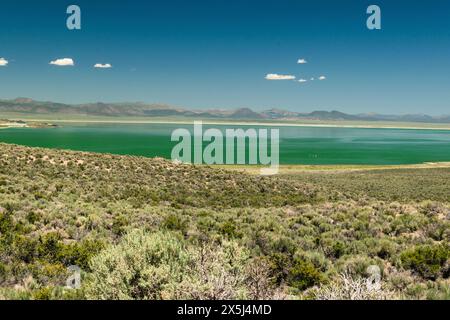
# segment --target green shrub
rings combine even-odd
[[[0,282],[1,284],[4,280],[6,276],[7,272],[7,266],[4,264],[0,262]]]
[[[319,284],[323,279],[323,277],[319,270],[317,270],[313,264],[308,261],[300,260],[296,259],[293,266],[290,268],[288,278],[288,284],[293,287],[300,290],[304,290],[308,288]]]
[[[189,257],[185,248],[183,241],[173,234],[168,232],[147,233],[141,230],[135,230],[125,235],[117,246],[107,248],[91,260],[90,266],[93,271],[88,280],[85,288],[87,298],[92,299],[161,299],[165,297],[165,290],[174,282],[181,282],[182,274],[189,261]]]
[[[58,233],[53,232],[41,236],[38,241],[36,251],[39,257],[49,262],[57,262],[59,253],[62,248],[61,237]]]
[[[340,241],[337,241],[333,244],[332,249],[332,253],[331,253],[333,257],[337,259],[338,258],[345,254],[346,248],[345,244],[344,243]]]
[[[0,234],[4,235],[12,231],[14,226],[14,224],[12,216],[12,212],[8,210],[3,209],[3,213],[1,210],[0,213]]]
[[[445,222],[441,221],[437,221],[434,223],[429,225],[427,231],[427,235],[431,238],[436,241],[445,241],[450,242],[450,222],[445,221]]]
[[[104,247],[103,242],[95,240],[83,240],[83,241],[75,243],[68,245],[62,245],[57,255],[58,260],[62,263],[67,266],[71,265],[75,265],[79,267],[85,271],[89,271],[89,262],[92,257],[101,251]]]
[[[231,221],[227,221],[223,223],[222,223],[219,228],[220,233],[228,237],[229,238],[235,238],[239,237],[239,232],[238,232],[235,224]]]
[[[292,262],[292,257],[285,253],[277,252],[273,252],[268,258],[272,273],[274,276],[274,280],[277,285],[279,285],[286,281]]]
[[[13,254],[13,256],[17,258],[26,263],[31,263],[36,258],[37,246],[38,242],[30,237],[20,235],[14,236],[13,242],[11,246]]]
[[[37,300],[49,300],[52,298],[53,294],[53,288],[51,287],[45,287],[41,288],[32,292],[32,299]]]
[[[112,231],[114,234],[119,236],[125,233],[125,231],[128,224],[129,226],[129,221],[127,217],[123,215],[118,215],[114,217],[114,218],[112,226]]]
[[[184,221],[178,216],[174,214],[170,214],[170,215],[166,217],[164,223],[163,222],[163,227],[168,229],[169,230],[181,231],[185,234],[187,230],[187,225],[186,221]]]
[[[425,279],[437,279],[442,274],[445,265],[450,256],[450,250],[448,245],[422,245],[406,251],[402,253],[400,257],[403,267],[410,269],[416,272]]]
[[[396,251],[396,245],[392,241],[384,239],[383,239],[378,242],[377,243],[375,249],[375,253],[378,257],[382,259],[387,260],[392,256],[393,256]]]
[[[27,214],[26,219],[27,219],[29,223],[34,224],[38,221],[39,221],[40,217],[39,216],[36,212],[32,211],[31,211]]]
[[[91,257],[99,252],[104,246],[101,241],[93,240],[85,240],[68,244],[64,243],[60,235],[56,233],[49,233],[40,237],[37,241],[31,238],[24,236],[16,236],[14,239],[13,246],[15,257],[16,257],[25,262],[31,262],[37,259],[50,263],[59,263],[67,266],[72,265],[76,265],[85,270],[89,267],[88,263]]]
[[[109,247],[93,258],[90,264],[92,272],[87,278],[83,288],[87,299],[240,299],[245,298],[260,299],[272,297],[275,293],[270,275],[270,271],[264,260],[250,259],[250,252],[234,241],[224,241],[220,243],[203,243],[199,246],[190,245],[175,233],[166,231],[153,233],[140,230],[135,230],[125,235],[118,245]]]

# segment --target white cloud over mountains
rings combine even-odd
[[[94,65],[94,68],[98,68],[103,69],[112,68],[112,65],[108,63],[106,64],[105,64],[98,63]]]
[[[9,62],[9,61],[4,58],[0,58],[0,67],[3,66],[7,66]]]
[[[73,59],[69,58],[60,58],[62,59],[57,59],[53,61],[50,62],[51,65],[62,66],[74,66],[74,62]]]
[[[266,80],[295,80],[296,78],[296,77],[292,75],[288,75],[272,74],[267,74],[265,77]]]

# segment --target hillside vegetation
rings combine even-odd
[[[337,178],[324,174],[271,177],[262,177],[203,166],[174,164],[166,160],[32,148],[0,144],[0,298],[13,299],[329,299],[337,298],[352,299],[450,299],[450,203],[448,197],[448,169],[423,171],[369,173],[366,180],[355,178],[347,173]],[[367,267],[377,265],[382,272],[382,288],[377,291],[366,291]],[[64,289],[70,265],[78,265],[82,271],[81,289]],[[414,180],[420,191],[415,192]],[[366,187],[372,180],[376,185]]]
[[[340,171],[332,172],[328,174],[305,173],[284,176],[284,178],[323,187],[329,191],[339,190],[347,196],[356,199],[362,196],[369,196],[380,200],[389,201],[416,202],[429,200],[445,202],[450,202],[450,167],[441,168],[421,168],[389,169],[366,170],[352,171]]]

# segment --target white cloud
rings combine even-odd
[[[292,75],[288,75],[272,74],[267,74],[265,77],[266,80],[295,80],[296,77]]]
[[[94,68],[102,68],[100,69],[112,68],[112,65],[108,63],[106,64],[105,64],[98,63],[94,65]]]
[[[326,77],[325,76],[321,76],[317,79],[322,80],[326,80]]]
[[[74,66],[74,62],[73,59],[69,58],[64,58],[60,59],[57,59],[53,61],[50,62],[51,65],[62,66]]]
[[[309,80],[314,81],[316,79],[313,77]]]
[[[307,62],[305,59],[301,58],[299,59],[298,59],[297,63],[300,64],[306,64]]]
[[[307,80],[305,79],[299,79],[298,82],[303,83],[307,82]]]
[[[9,62],[4,58],[0,58],[0,66],[7,66]]]

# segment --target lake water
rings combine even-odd
[[[344,128],[323,127],[280,127],[280,163],[285,164],[410,164],[427,162],[450,161],[450,131],[444,130],[381,129]],[[9,128],[0,130],[0,142],[13,143],[23,145],[129,155],[135,155],[151,157],[157,156],[170,158],[172,147],[177,143],[170,141],[172,131],[177,128],[184,127],[193,130],[191,125],[153,124],[64,124],[57,128]],[[224,131],[224,126],[213,125]],[[244,126],[233,126],[233,128],[249,128]],[[204,124],[204,129],[211,127]]]

